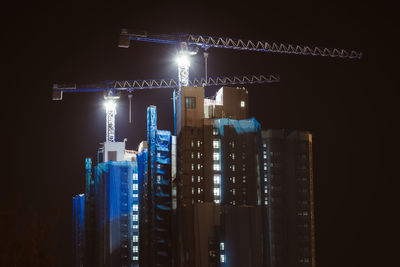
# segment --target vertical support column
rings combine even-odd
[[[106,103],[106,141],[109,142],[115,142],[115,122],[116,108],[116,104],[114,101],[110,100],[109,99]]]
[[[154,233],[154,216],[156,209],[156,203],[154,203],[155,183],[155,176],[157,168],[156,161],[156,128],[157,123],[156,106],[149,106],[147,110],[147,133],[148,155],[148,188],[149,186],[148,197],[149,203],[148,207],[150,212],[150,216],[148,218],[148,222],[150,229],[150,262],[150,266],[156,266],[156,259],[155,255],[156,251],[156,237]]]

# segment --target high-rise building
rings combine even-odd
[[[260,189],[261,127],[255,119],[248,119],[248,97],[246,89],[225,87],[219,90],[214,98],[204,99],[204,87],[183,87],[176,100],[177,151],[177,165],[178,169],[177,182],[177,209],[178,233],[176,249],[176,258],[177,266],[220,266],[228,264],[232,266],[241,266],[249,264],[248,258],[262,258],[262,239],[257,237],[261,227],[261,213],[260,209],[261,197]],[[241,214],[243,221],[253,220],[253,232],[245,230],[247,234],[251,232],[250,237],[246,241],[235,243],[240,239],[239,235],[244,231],[234,231],[235,227],[231,217],[236,215]],[[252,266],[262,266],[262,260],[250,262]],[[246,260],[239,261],[239,257]],[[253,245],[252,249],[247,249]]]
[[[140,218],[140,228],[141,228],[139,241],[140,252],[140,266],[146,267],[157,266],[171,267],[172,263],[172,248],[171,225],[172,216],[171,175],[172,171],[171,162],[171,154],[174,138],[169,131],[157,130],[157,114],[155,105],[147,108],[147,141],[143,141],[139,146],[138,161],[139,166]]]
[[[315,266],[315,242],[314,219],[314,200],[312,158],[312,137],[309,132],[301,131],[267,130],[262,132],[263,146],[263,164],[262,197],[263,203],[267,210],[264,235],[268,238],[268,266],[274,267],[293,266]]]

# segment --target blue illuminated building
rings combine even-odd
[[[125,142],[105,142],[99,153],[98,158],[100,162],[94,167],[90,158],[86,158],[85,165],[86,174],[85,189],[86,193],[75,197],[73,201],[74,221],[74,266],[105,266],[109,267],[124,266],[128,267],[147,266],[171,266],[171,205],[171,148],[173,137],[169,131],[157,130],[156,107],[151,105],[148,109],[147,140],[139,146],[139,152],[127,150],[125,148]]]

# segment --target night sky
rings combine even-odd
[[[170,45],[133,42],[130,49],[117,48],[120,29],[127,28],[156,33],[188,33],[351,49],[363,51],[364,58],[357,60],[209,49],[208,76],[259,74],[280,74],[281,83],[248,86],[250,114],[260,122],[263,128],[281,128],[307,130],[313,132],[317,261],[317,266],[368,266],[390,264],[394,258],[395,247],[391,243],[397,226],[393,219],[398,211],[396,192],[399,177],[396,171],[398,155],[395,151],[398,102],[396,94],[398,73],[397,55],[390,36],[398,34],[394,17],[394,5],[381,3],[377,6],[368,5],[362,1],[326,3],[301,1],[295,3],[277,4],[272,1],[252,4],[248,1],[215,4],[201,1],[180,5],[169,3],[148,5],[137,3],[100,5],[97,1],[90,4],[54,1],[46,5],[33,1],[2,9],[2,112],[2,168],[0,192],[0,214],[6,218],[13,210],[21,213],[25,221],[12,226],[16,229],[24,228],[35,213],[39,222],[48,220],[54,222],[54,229],[48,231],[53,239],[49,250],[57,266],[71,266],[72,244],[72,196],[84,192],[84,157],[96,157],[96,150],[105,139],[105,113],[102,93],[65,94],[61,102],[51,101],[52,83],[74,83],[83,84],[107,80],[166,78],[176,78],[177,70],[174,60],[176,48]],[[128,149],[136,149],[140,141],[145,139],[145,111],[148,105],[156,105],[158,109],[158,129],[173,130],[172,89],[138,91],[133,94],[133,124],[128,124],[128,101],[125,94],[118,103],[116,138],[119,142],[127,138]],[[192,60],[191,78],[205,75],[201,53]],[[14,240],[13,233],[8,226],[2,226],[0,240]],[[211,96],[217,88],[207,88],[206,95]],[[22,205],[15,204],[19,198]]]

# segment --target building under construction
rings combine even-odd
[[[83,205],[74,200],[75,266],[175,266],[179,267],[194,266],[261,266],[315,266],[314,226],[312,174],[312,158],[311,135],[307,132],[276,130],[264,130],[256,119],[249,117],[247,89],[242,88],[222,87],[213,98],[204,98],[204,87],[183,87],[174,99],[176,131],[176,138],[170,132],[157,129],[157,111],[155,106],[150,106],[147,111],[147,140],[140,143],[137,151],[126,150],[124,142],[106,142],[99,152],[97,165],[93,167],[90,158],[86,162],[86,190]]]

